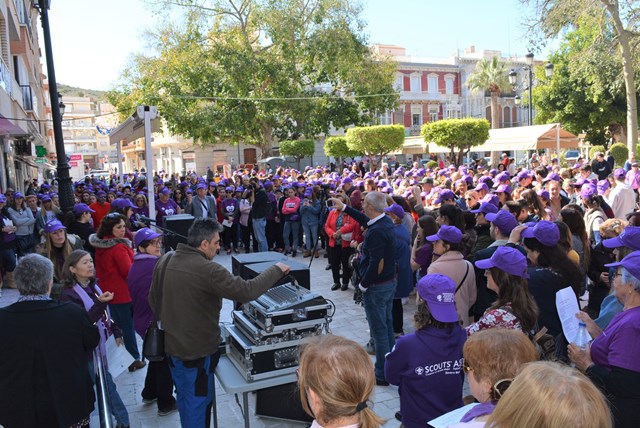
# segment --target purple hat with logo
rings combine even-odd
[[[626,171],[622,168],[618,168],[614,170],[613,175],[616,179],[623,178],[626,176]]]
[[[496,213],[498,212],[498,208],[494,204],[487,202],[482,202],[477,210],[470,210],[471,213],[484,213],[482,214]]]
[[[596,186],[590,183],[582,186],[580,193],[580,196],[584,199],[588,199],[597,194],[598,194]]]
[[[481,202],[487,202],[492,204],[496,206],[497,208],[499,205],[499,199],[497,195],[495,194],[489,193],[483,197],[480,201]]]
[[[489,269],[495,267],[511,275],[518,276],[524,278],[528,278],[527,271],[528,266],[526,256],[516,249],[508,246],[499,246],[490,259],[485,259],[479,260],[474,263],[477,268],[482,269]]]
[[[405,212],[403,208],[398,204],[395,203],[390,206],[384,209],[384,212],[393,214],[401,219],[403,219],[405,215]]]
[[[490,222],[497,226],[504,235],[509,235],[514,228],[518,225],[516,218],[507,210],[500,210],[496,213],[489,213],[485,215],[485,219]]]
[[[517,174],[517,179],[518,181],[526,178],[530,178],[534,176],[532,174],[529,170],[525,169],[524,169]]]
[[[101,190],[97,192],[97,196],[98,198],[102,197],[106,197],[106,192],[105,192]]]
[[[560,175],[559,175],[555,173],[552,173],[548,175],[547,176],[544,180],[543,178],[543,182],[554,181],[561,182],[563,181]]]
[[[604,195],[609,188],[610,188],[610,184],[608,180],[606,178],[605,180],[601,180],[597,182],[596,187],[598,195]]]
[[[511,194],[512,190],[510,186],[505,184],[500,184],[494,191],[494,193],[504,193]]]
[[[445,275],[439,274],[428,274],[420,279],[417,284],[417,290],[419,295],[426,303],[433,318],[440,322],[449,323],[458,322],[458,317],[455,305],[455,284],[451,278]]]
[[[560,233],[557,225],[553,222],[542,220],[533,227],[528,227],[522,230],[521,235],[522,238],[534,238],[543,245],[552,247],[557,245],[560,238]]]
[[[481,191],[483,190],[487,192],[489,192],[489,188],[485,182],[479,182],[478,184],[473,190],[477,191]]]
[[[426,237],[427,241],[434,242],[440,240],[452,243],[460,243],[462,240],[462,233],[457,227],[453,226],[442,225],[438,230],[437,234]]]
[[[137,248],[145,241],[149,241],[157,238],[162,235],[146,227],[141,229],[137,232],[135,236],[134,241],[135,248]]]
[[[82,214],[86,212],[96,212],[90,208],[87,204],[81,203],[79,203],[74,205],[73,210],[74,215],[78,215]]]
[[[608,264],[603,265],[606,267],[616,267],[620,266],[624,267],[627,271],[637,279],[640,280],[640,251],[634,251],[623,258],[620,262]]]
[[[439,196],[434,202],[435,204],[439,204],[446,200],[451,200],[455,199],[455,195],[452,191],[448,189],[445,189],[440,192]]]
[[[51,200],[52,200],[50,195],[48,194],[44,194],[42,197],[41,201],[44,203],[45,202],[51,202]],[[6,199],[5,200],[6,202]]]
[[[207,189],[207,185],[203,183],[200,183],[196,185],[195,189],[197,190],[201,189],[205,189],[205,190]],[[212,185],[215,186],[215,183]]]
[[[47,233],[52,233],[58,230],[62,229],[66,229],[66,228],[59,220],[55,219],[54,219],[47,222],[44,227],[44,232]]]
[[[14,199],[18,199],[22,198],[23,200],[24,196],[21,192],[15,192],[14,197]]]
[[[602,242],[605,247],[610,248],[626,247],[630,248],[635,251],[640,250],[640,226],[627,226],[619,236],[612,238],[603,240]]]
[[[353,182],[352,178],[348,176],[343,179],[342,180],[342,184],[353,183]]]

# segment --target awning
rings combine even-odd
[[[13,124],[10,120],[1,115],[0,116],[0,135],[22,136],[30,134],[18,126]]]
[[[471,148],[471,152],[508,151],[521,150],[519,151],[542,149],[561,149],[578,148],[580,144],[579,138],[573,134],[561,128],[559,124],[547,124],[543,125],[537,125],[508,128],[492,129],[489,131],[490,137],[484,144]],[[405,138],[401,153],[412,154],[426,153],[426,144],[421,136]],[[429,153],[449,153],[450,149],[446,147],[441,147],[433,143],[428,144]],[[422,143],[423,147],[422,152],[414,152],[410,150],[417,150]]]

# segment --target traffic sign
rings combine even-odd
[[[34,163],[43,164],[47,162],[46,158],[36,158]]]

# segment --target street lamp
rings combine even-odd
[[[48,14],[48,10],[50,7],[50,0],[37,0],[33,5],[39,12],[41,19],[45,49],[46,60],[52,116],[57,162],[58,191],[61,208],[63,212],[68,212],[73,208],[75,201],[71,184],[70,168],[65,151],[62,129],[62,115],[65,107],[57,90],[57,85],[54,66]],[[58,103],[54,102],[58,99]]]
[[[62,94],[58,93],[58,104],[60,112],[61,118],[61,120],[63,115],[64,117],[66,106],[63,102],[62,98]]]
[[[534,83],[533,75],[534,57],[534,53],[529,53],[525,55],[527,65],[522,69],[528,72],[527,73],[528,77],[527,86],[522,88],[522,90],[526,89],[528,92],[528,124],[529,126],[533,125],[533,112],[532,91]],[[515,90],[517,86],[517,79],[518,73],[512,68],[508,75],[509,82]],[[547,79],[552,77],[554,66],[550,61],[545,66],[545,75]],[[518,96],[516,96],[515,101],[518,106],[522,99]]]

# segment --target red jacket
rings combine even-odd
[[[116,238],[113,236],[106,236],[102,239],[98,238],[95,234],[89,237],[91,245],[96,248],[95,257],[95,262],[96,276],[102,290],[114,293],[114,297],[110,304],[116,304],[131,303],[131,299],[127,281],[127,277],[131,266],[133,262],[134,251],[131,247],[131,241],[125,238]]]
[[[333,235],[336,231],[336,223],[339,212],[338,210],[331,210],[328,215],[327,219],[325,223],[325,231],[329,237],[329,247],[335,247],[335,239]],[[346,214],[343,214],[343,222],[342,227],[339,229],[343,236],[350,233],[352,234],[361,227],[355,220]],[[342,247],[345,248],[349,247],[351,240],[342,239]],[[351,238],[354,239],[353,235]]]

